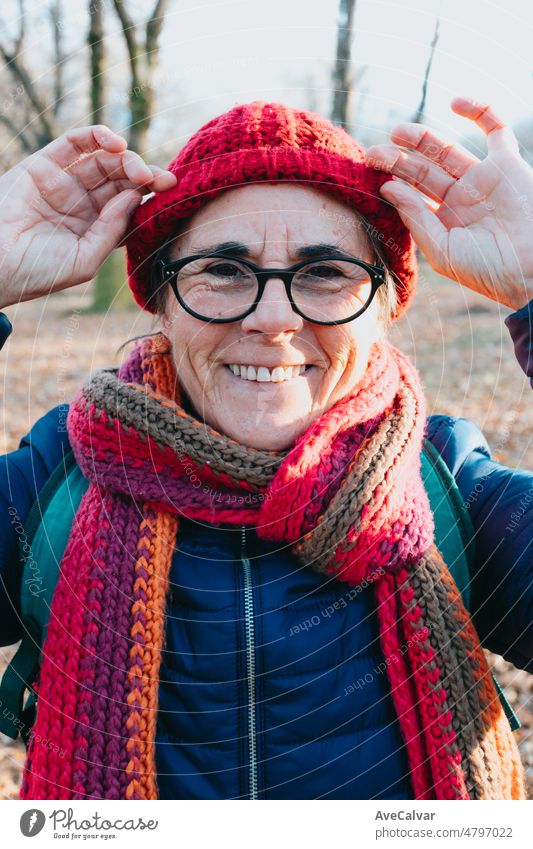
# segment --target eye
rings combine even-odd
[[[219,262],[209,266],[206,270],[211,274],[219,277],[228,278],[235,277],[243,274],[243,270],[242,267],[234,263],[225,261],[223,262]]]
[[[329,264],[323,264],[323,263],[307,267],[302,270],[305,276],[309,276],[315,278],[328,279],[345,276],[339,267]]]

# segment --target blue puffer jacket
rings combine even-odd
[[[217,799],[240,798],[289,799],[413,799],[405,748],[382,663],[375,605],[371,588],[359,592],[301,566],[287,550],[257,538],[253,530],[199,526],[183,519],[171,570],[166,635],[161,669],[156,744],[156,761],[161,799]],[[477,560],[471,588],[472,616],[483,645],[533,673],[533,472],[506,467],[492,460],[487,443],[478,427],[467,419],[436,415],[428,417],[427,433],[455,477],[477,533]],[[20,574],[16,537],[7,510],[12,504],[23,521],[38,491],[68,447],[64,407],[56,407],[38,421],[13,452],[0,458],[0,572],[4,581],[0,589],[0,645],[16,642],[21,634],[17,611]]]

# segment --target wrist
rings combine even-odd
[[[518,311],[528,304],[533,298],[533,282],[529,281],[522,281],[522,282],[518,290],[511,295],[506,305],[514,311]]]

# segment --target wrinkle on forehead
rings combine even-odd
[[[172,247],[171,256],[175,258],[200,251],[209,245],[232,240],[249,245],[251,258],[261,262],[286,262],[292,260],[297,248],[307,244],[335,243],[353,255],[371,260],[368,240],[359,216],[346,205],[309,187],[292,184],[267,184],[262,186],[250,185],[228,190],[212,200],[190,218],[186,231],[177,238]]]

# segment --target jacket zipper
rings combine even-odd
[[[254,620],[253,591],[251,565],[246,553],[246,527],[241,525],[241,559],[244,577],[244,610],[247,676],[248,694],[248,721],[247,725],[249,753],[249,799],[258,799],[257,741],[256,736],[255,672],[255,643]]]

